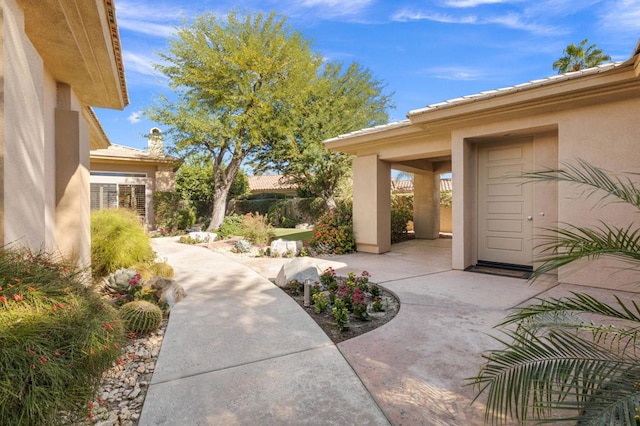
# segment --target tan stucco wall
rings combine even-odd
[[[358,251],[373,253],[383,253],[389,251],[391,243],[390,226],[391,222],[390,209],[391,198],[390,184],[391,180],[390,175],[391,169],[389,163],[379,160],[376,155],[368,155],[355,158],[353,162],[353,207],[354,233]]]
[[[2,3],[3,20],[2,35],[4,74],[3,84],[2,111],[4,115],[2,136],[5,166],[3,172],[4,199],[3,244],[12,243],[50,251],[60,250],[63,255],[74,258],[82,266],[89,266],[90,259],[88,166],[89,152],[88,148],[89,138],[88,128],[82,117],[80,100],[69,86],[63,85],[62,91],[24,32],[22,11],[14,0],[8,0]]]
[[[640,136],[636,118],[640,113],[640,100],[628,100],[582,107],[524,118],[493,122],[482,126],[458,129],[453,138],[453,172],[456,177],[453,181],[453,267],[462,270],[476,261],[475,196],[474,182],[477,177],[474,138],[521,131],[534,134],[534,168],[557,167],[564,162],[575,163],[579,157],[599,167],[616,172],[640,172],[640,156],[637,146]],[[635,209],[619,204],[601,208],[594,206],[601,197],[595,196],[588,200],[581,196],[581,188],[565,183],[561,184],[536,183],[534,187],[534,235],[540,235],[543,228],[563,223],[581,226],[599,226],[601,219],[610,225],[627,226],[638,217]],[[630,274],[619,272],[612,276],[614,263],[607,260],[585,262],[562,268],[557,276],[560,281],[569,283],[617,288],[629,287],[634,280]],[[546,129],[557,127],[557,132]]]
[[[153,208],[153,193],[156,191],[175,191],[175,174],[172,167],[168,166],[159,166],[146,164],[141,162],[131,161],[117,163],[112,160],[108,162],[92,159],[91,164],[91,172],[98,172],[146,173],[147,177],[127,177],[91,176],[91,182],[101,183],[132,184],[142,184],[146,185],[146,202],[147,224],[150,229],[154,229],[155,223],[155,216]]]
[[[439,208],[440,218],[440,232],[447,233],[452,233],[452,210],[451,206],[442,206],[442,204]]]
[[[43,63],[24,32],[22,12],[14,0],[6,0],[2,3],[3,13],[3,63],[11,66],[5,66],[3,83],[4,93],[4,175],[4,244],[15,242],[37,248],[45,246],[47,232],[46,227],[48,222],[45,218],[45,160],[44,79]]]
[[[634,99],[611,104],[590,106],[581,109],[574,114],[563,113],[559,118],[559,134],[561,141],[559,148],[560,161],[573,161],[578,157],[597,166],[616,173],[631,172],[640,173],[640,127],[637,122],[640,115],[640,100]],[[601,226],[599,220],[604,220],[609,225],[625,227],[634,222],[637,226],[638,211],[630,206],[618,203],[600,207],[593,207],[601,197],[595,194],[591,199],[578,198],[578,189],[562,183],[559,188],[558,206],[559,221],[577,226]],[[579,284],[637,290],[637,273],[623,272],[618,269],[621,265],[608,261],[590,261],[588,266],[583,268],[569,267],[562,269],[558,275],[561,281]]]

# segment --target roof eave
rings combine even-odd
[[[125,79],[120,42],[113,0],[18,0],[24,12],[25,28],[26,33],[56,81],[70,85],[84,106],[91,106],[116,109],[123,109],[129,102]]]

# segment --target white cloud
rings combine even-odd
[[[444,3],[445,6],[457,8],[468,8],[475,7],[488,4],[495,4],[506,3],[511,2],[508,0],[445,0]]]
[[[436,67],[427,69],[422,71],[421,74],[426,74],[435,78],[440,79],[463,81],[470,81],[484,79],[485,74],[482,70],[466,67],[450,66],[452,67]]]
[[[477,16],[471,16],[455,17],[447,14],[435,13],[426,13],[407,10],[406,8],[395,13],[391,18],[394,21],[403,22],[419,20],[426,20],[444,23],[469,24],[477,23]]]
[[[170,37],[174,35],[176,31],[175,25],[163,24],[139,20],[127,19],[120,19],[117,24],[120,28],[146,35],[164,38]]]
[[[142,115],[141,111],[134,111],[129,115],[127,119],[130,123],[135,124],[141,121],[141,115]]]
[[[603,25],[609,29],[614,29],[618,31],[631,32],[636,32],[640,31],[640,0],[618,0],[605,5],[603,9],[605,11],[601,16],[601,21]]]
[[[160,76],[161,74],[154,69],[153,64],[154,61],[152,57],[135,53],[128,51],[123,51],[123,58],[125,66],[125,70],[128,72],[134,72],[140,74],[151,76]]]
[[[542,24],[539,24],[523,19],[522,15],[515,13],[483,19],[483,23],[503,25],[508,28],[521,30],[541,35],[560,35],[565,33],[566,31],[554,26],[550,26]]]

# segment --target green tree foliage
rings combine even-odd
[[[563,51],[564,56],[563,56],[553,63],[553,69],[558,71],[558,74],[561,74],[593,67],[612,60],[611,57],[607,55],[594,44],[590,45],[587,48],[588,39],[584,39],[579,45],[569,44]]]
[[[211,159],[214,182],[213,193],[212,219],[208,228],[215,229],[220,226],[224,217],[226,200],[230,187],[244,160],[250,156],[267,156],[274,144],[291,138],[296,124],[294,117],[301,100],[305,99],[309,80],[315,77],[321,58],[310,50],[308,42],[297,32],[290,30],[285,20],[274,13],[267,15],[259,13],[242,17],[233,10],[224,20],[211,13],[199,17],[190,25],[178,30],[177,37],[171,40],[168,53],[160,54],[163,62],[155,67],[168,78],[170,87],[176,92],[176,101],[164,97],[146,113],[154,121],[168,126],[168,135],[173,138],[177,151],[185,156],[194,153],[206,153]]]
[[[492,423],[502,423],[507,416],[521,421],[540,420],[557,424],[563,421],[572,421],[582,425],[637,425],[636,415],[640,409],[640,365],[638,357],[638,340],[640,332],[640,309],[636,301],[616,298],[616,303],[607,304],[585,293],[574,293],[568,298],[541,300],[536,304],[517,309],[498,326],[505,327],[506,338],[501,339],[502,348],[484,354],[486,362],[472,381],[479,389],[478,395],[487,393],[486,420]],[[640,230],[632,224],[626,227],[617,227],[603,223],[593,228],[570,225],[548,229],[541,245],[543,252],[542,264],[535,272],[536,276],[581,259],[609,257],[627,262],[636,271],[640,263]],[[640,189],[630,178],[614,176],[581,160],[577,165],[567,165],[564,169],[535,172],[525,175],[533,180],[565,182],[582,186],[585,196],[602,195],[601,202],[626,203],[640,210]]]
[[[342,153],[328,151],[321,142],[338,135],[388,122],[387,109],[392,106],[391,97],[383,93],[384,87],[382,83],[374,78],[370,71],[353,62],[345,69],[341,63],[327,62],[311,85],[304,103],[299,109],[298,126],[294,139],[280,145],[276,155],[272,156],[272,166],[287,177],[288,181],[297,185],[306,196],[315,196],[323,199],[328,209],[336,208],[334,198],[342,181],[350,175],[351,167],[351,156]]]

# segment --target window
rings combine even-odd
[[[146,185],[116,184],[91,183],[90,187],[91,195],[91,209],[127,208],[136,211],[142,220],[146,221]]]

